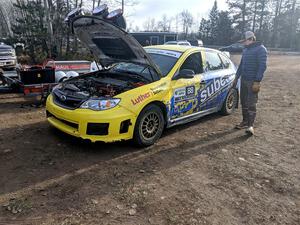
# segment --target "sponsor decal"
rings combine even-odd
[[[182,53],[174,51],[169,50],[153,49],[145,49],[147,53],[157,54],[169,56],[176,58],[179,58],[182,54]]]
[[[215,96],[217,93],[226,87],[231,83],[231,79],[229,77],[227,78],[221,78],[213,79],[213,81],[211,82],[205,87],[199,91],[200,102],[201,104],[206,102],[208,100]]]
[[[186,87],[175,89],[174,94],[175,102],[186,100],[193,98],[195,95],[195,86],[189,86],[187,87]]]
[[[177,103],[174,105],[174,109],[172,113],[172,117],[187,114],[189,114],[193,109],[195,105],[196,100],[195,99],[191,99],[191,100],[182,101]]]
[[[131,99],[132,104],[134,105],[138,104],[142,102],[150,97],[151,97],[151,92],[147,92],[147,93],[139,95],[137,98],[133,99]]]
[[[166,88],[165,89],[166,83],[167,82],[163,83],[157,86],[158,87],[151,88],[151,90],[153,93],[155,95],[165,90]]]
[[[175,90],[174,93],[174,97],[177,98],[186,96],[186,88],[184,87],[185,88],[180,88]]]
[[[173,96],[170,101],[169,112],[169,118],[171,119],[178,118],[185,115],[189,115],[189,114],[214,107],[219,103],[223,102],[223,101],[226,96],[228,92],[227,91],[235,76],[230,76],[225,78],[217,78],[208,80],[205,85],[200,85],[200,88],[194,86],[190,86],[182,88],[175,89]]]

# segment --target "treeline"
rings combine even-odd
[[[180,31],[180,38],[198,38],[203,40],[204,44],[211,45],[228,45],[242,38],[243,33],[248,30],[255,32],[258,39],[264,42],[268,47],[281,48],[287,48],[293,50],[300,50],[300,0],[227,0],[228,10],[219,10],[216,0],[213,6],[209,13],[208,17],[204,18],[200,21],[195,20],[191,13],[186,10],[174,16],[169,18],[165,15],[160,19],[148,18],[144,24],[143,30],[150,31]],[[135,32],[141,29],[135,28]]]
[[[240,39],[244,31],[251,30],[257,34],[258,39],[263,41],[268,47],[285,48],[296,50],[300,50],[300,0],[227,0],[228,6],[228,10],[225,11],[219,10],[216,0],[207,18],[197,21],[188,10],[184,10],[173,17],[169,17],[165,14],[160,18],[148,18],[144,23],[142,28],[138,27],[133,28],[135,21],[128,22],[128,31],[169,31],[178,32],[181,39],[194,38],[198,38],[203,40],[204,44],[211,45],[228,45]],[[98,5],[105,3],[109,4],[112,8],[121,7],[121,0],[28,0],[0,0],[0,37],[6,37],[6,42],[15,43],[20,42],[25,44],[26,50],[26,54],[30,56],[33,62],[39,62],[48,57],[64,59],[81,58],[80,44],[72,34],[69,28],[64,22],[65,15],[73,9],[77,7],[85,7],[91,10]],[[138,0],[125,0],[125,6],[131,7],[137,4]]]
[[[202,19],[199,28],[199,38],[202,38],[205,43],[221,45],[230,43],[240,39],[243,33],[248,30],[255,32],[259,40],[263,41],[268,47],[283,48],[287,48],[300,50],[300,0],[227,0],[229,11],[219,11],[217,5],[217,1],[215,1],[214,5],[210,12],[208,19]]]
[[[91,12],[94,8],[102,4],[106,3],[113,9],[122,7],[121,0],[114,1],[110,0],[58,0],[0,0],[0,42],[2,37],[6,37],[5,40],[8,44],[17,43],[25,43],[25,50],[24,54],[29,55],[31,59],[31,63],[39,63],[47,58],[68,59],[79,59],[89,57],[88,53],[84,57],[81,49],[82,47],[76,38],[72,34],[68,26],[64,21],[66,15],[73,9],[79,7],[83,7]],[[134,4],[134,0],[127,0],[125,6],[130,6]]]

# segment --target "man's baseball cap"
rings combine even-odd
[[[237,42],[242,43],[249,39],[256,36],[255,35],[252,31],[246,31],[244,34],[244,39],[243,39]]]

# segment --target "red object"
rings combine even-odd
[[[56,85],[58,85],[55,83],[49,83],[47,84],[28,85],[23,85],[23,92],[25,96],[36,96],[41,95],[43,98],[44,96],[46,97],[50,92],[52,88]]]
[[[135,87],[139,87],[144,85],[146,84],[142,82],[138,82],[133,84]]]

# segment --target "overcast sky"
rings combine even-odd
[[[214,0],[138,0],[138,4],[133,7],[129,7],[125,8],[125,13],[131,16],[127,17],[127,22],[131,24],[132,27],[139,26],[142,30],[143,24],[148,18],[155,18],[156,21],[159,21],[162,17],[163,14],[165,14],[169,17],[172,17],[184,10],[187,10],[192,13],[196,21],[201,21],[201,17],[207,17],[208,13],[214,4]],[[226,0],[217,0],[219,9],[223,10],[227,8]]]

